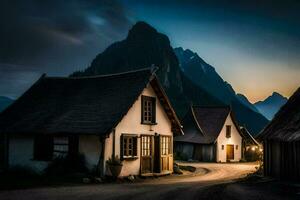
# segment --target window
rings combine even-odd
[[[222,150],[224,150],[224,145],[221,146]]]
[[[236,150],[238,150],[238,147],[240,146],[236,145]]]
[[[155,124],[156,122],[156,101],[155,97],[143,96],[142,97],[142,115],[141,120],[142,124]]]
[[[54,137],[53,142],[53,156],[56,157],[64,157],[68,155],[69,149],[69,141],[68,137]]]
[[[171,137],[169,136],[161,136],[160,142],[161,154],[162,155],[166,155],[171,154]]]
[[[121,157],[122,159],[135,158],[137,157],[137,136],[135,135],[124,135],[124,133],[121,137]]]
[[[231,125],[226,125],[226,138],[230,138],[231,136]]]
[[[37,135],[34,140],[34,160],[48,161],[52,160],[53,154],[53,137],[49,136],[41,135]]]
[[[143,135],[142,137],[141,135],[142,147],[142,156],[151,156],[152,152],[151,153],[152,149],[152,138],[151,136],[147,136]]]

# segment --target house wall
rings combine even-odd
[[[300,142],[288,142],[269,140],[264,140],[264,172],[266,176],[271,176],[278,179],[288,181],[300,182]]]
[[[8,154],[8,161],[9,167],[20,166],[30,168],[37,172],[43,172],[44,169],[48,166],[48,162],[44,161],[39,161],[33,160],[34,156],[34,136],[11,134],[10,136],[9,134],[8,149],[9,153]]]
[[[227,161],[226,156],[226,145],[234,145],[234,160],[231,161],[238,162],[242,157],[241,158],[242,142],[242,138],[233,122],[231,117],[230,114],[229,114],[226,119],[223,127],[217,139],[217,148],[216,157],[217,162],[225,162]],[[226,138],[226,125],[231,125],[231,136],[230,138]],[[222,150],[222,145],[224,145],[224,150]],[[236,145],[238,145],[238,150],[236,150]]]
[[[144,95],[154,97],[156,97],[156,95],[151,86],[152,85],[148,85],[129,110],[115,129],[115,153],[120,159],[120,140],[121,134],[134,134],[139,136],[142,134],[155,135],[155,133],[162,135],[172,136],[173,134],[171,130],[171,123],[168,117],[158,99],[156,101],[156,121],[157,125],[151,125],[153,126],[141,124],[141,96]],[[120,176],[136,175],[140,174],[140,164],[141,160],[140,159],[141,155],[140,150],[141,150],[140,141],[140,136],[137,143],[137,152],[138,158],[134,160],[123,160],[123,167]],[[105,160],[109,159],[112,154],[113,140],[112,142],[113,135],[112,132],[106,140],[105,147]],[[109,174],[109,170],[106,170],[106,174]],[[171,161],[173,164],[173,157]]]
[[[87,167],[91,170],[92,169],[93,169],[97,166],[101,153],[101,151],[102,145],[100,141],[99,136],[89,135],[82,135],[80,136],[79,137],[79,153],[84,155]]]

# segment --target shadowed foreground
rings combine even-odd
[[[0,192],[0,200],[17,199],[23,200],[36,199],[41,199],[45,200],[50,199],[62,200],[97,199],[147,199],[151,200],[168,199],[238,199],[290,199],[293,197],[283,196],[285,194],[272,193],[263,190],[265,188],[257,188],[267,184],[254,184],[235,182],[236,179],[244,177],[248,174],[255,171],[255,164],[226,164],[204,163],[196,163],[192,164],[188,164],[197,167],[198,171],[203,171],[203,168],[208,169],[208,174],[198,173],[193,175],[161,177],[161,178],[150,179],[137,183],[115,184],[88,185],[80,186],[56,187],[9,191],[4,191]]]

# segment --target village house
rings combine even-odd
[[[166,174],[173,172],[173,134],[182,134],[181,125],[163,89],[154,73],[148,69],[144,69],[118,74],[79,78],[71,77],[66,78],[56,77],[48,77],[44,75],[27,91],[0,115],[1,157],[1,165],[6,167],[19,166],[29,167],[41,173],[56,156],[76,156],[80,154],[84,155],[87,167],[92,170],[97,164],[101,171],[102,175],[110,175],[106,162],[109,158],[117,156],[124,162],[120,176],[161,173]]]
[[[287,103],[283,106],[281,108],[270,123],[262,132],[259,136],[259,140],[263,141],[264,151],[264,171],[266,176],[271,176],[280,179],[285,180],[300,181],[300,114],[300,87],[289,99]]]
[[[210,107],[192,106],[182,121],[183,125],[184,135],[178,136],[174,138],[175,144],[175,150],[177,154],[181,155],[187,159],[210,162],[237,162],[241,160],[242,156],[242,138],[239,127],[234,118],[230,107],[226,106],[222,107]]]

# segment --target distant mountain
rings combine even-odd
[[[168,95],[179,116],[182,117],[186,112],[191,104],[198,105],[221,105],[228,104],[229,101],[220,100],[212,91],[206,88],[205,84],[201,85],[186,73],[188,69],[180,67],[178,59],[173,49],[167,36],[158,32],[151,26],[143,22],[137,22],[131,29],[128,34],[127,38],[122,41],[114,43],[96,57],[92,62],[90,66],[83,71],[74,72],[71,76],[88,76],[100,74],[108,74],[140,69],[154,65],[159,67],[159,69],[156,73]],[[257,114],[234,98],[234,92],[230,85],[224,81],[214,88],[216,89],[220,85],[225,90],[224,95],[228,95],[228,98],[235,99],[236,102],[231,102],[235,110],[237,108],[237,118],[240,119],[241,124],[247,124],[247,128],[256,133],[266,124],[267,120],[263,117],[257,116]],[[206,70],[215,70],[207,68]],[[242,117],[239,116],[246,116],[248,118]]]
[[[240,101],[242,103],[254,111],[260,113],[258,109],[251,103],[249,101],[247,97],[242,94],[237,93],[236,96]]]
[[[4,96],[0,96],[0,112],[1,112],[5,109],[11,104],[12,104],[14,100]]]
[[[247,126],[251,133],[257,133],[269,122],[264,116],[259,113],[255,106],[251,104],[245,96],[240,94],[237,95],[231,85],[222,79],[220,75],[216,72],[215,68],[210,65],[203,60],[198,54],[188,49],[184,50],[184,49],[180,47],[173,49],[176,55],[179,60],[180,66],[186,76],[193,82],[200,87],[202,87],[213,96],[215,97],[224,103],[232,106],[236,115],[237,115],[237,119],[241,125]]]
[[[288,100],[287,98],[276,92],[273,92],[273,94],[262,101],[259,101],[254,104],[257,109],[268,119],[270,120],[273,119],[274,116],[279,110]]]
[[[114,43],[96,57],[88,68],[83,71],[74,73],[70,76],[85,76],[123,72],[131,70],[135,70],[152,66],[153,65],[159,67],[158,71],[156,73],[167,93],[179,116],[183,116],[186,112],[190,104],[194,104],[209,105],[213,104],[222,105],[222,103],[203,89],[197,86],[185,76],[179,66],[178,60],[170,44],[170,42],[167,36],[158,32],[151,26],[143,22],[138,22],[130,30],[126,39],[122,41]]]

